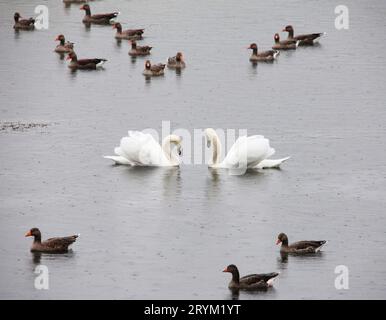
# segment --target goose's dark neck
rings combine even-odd
[[[239,271],[237,270],[238,269],[232,271],[232,281],[237,284],[239,284],[239,278],[240,280]]]
[[[293,30],[289,30],[288,33],[288,38],[292,39],[294,36],[294,31]]]
[[[281,245],[283,247],[288,247],[288,239],[283,239]]]
[[[15,15],[14,20],[16,23],[19,21],[19,17],[17,16],[16,17]]]
[[[117,33],[121,34],[122,32],[122,26],[120,25],[116,25]]]
[[[64,46],[65,44],[65,39],[63,38],[61,39],[60,40],[60,45]]]
[[[41,234],[40,233],[35,235],[34,236],[34,243],[41,243]]]
[[[85,15],[87,16],[91,16],[91,12],[90,8],[86,8],[84,9],[85,11]]]
[[[132,45],[132,49],[136,49],[137,47],[137,46],[136,42],[132,42],[131,47]]]
[[[253,48],[253,55],[257,55],[258,53],[258,49],[257,48]]]

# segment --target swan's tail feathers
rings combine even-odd
[[[120,165],[131,165],[131,163],[125,158],[121,156],[105,156],[102,158],[109,159],[115,162],[115,164]]]
[[[260,162],[257,166],[257,168],[263,169],[274,168],[279,168],[281,164],[291,158],[289,157],[284,157],[286,158],[278,159],[266,159]]]
[[[321,249],[328,241],[321,241],[321,245],[315,249],[315,252],[319,252]]]
[[[267,283],[269,287],[273,286],[274,281],[277,279],[280,273],[278,272],[276,276],[272,278],[271,277],[268,281],[267,279]]]

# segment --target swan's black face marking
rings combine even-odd
[[[182,156],[183,152],[183,150],[181,146],[179,147],[178,148],[178,155],[181,156]]]

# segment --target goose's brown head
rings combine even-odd
[[[281,243],[288,243],[288,238],[286,234],[284,233],[280,233],[278,236],[276,243],[276,245],[280,244]]]
[[[286,32],[293,32],[294,31],[292,26],[290,25],[288,25],[281,31]]]
[[[31,237],[29,236],[40,237],[41,235],[40,230],[37,228],[33,228],[29,230],[25,235],[25,237]]]
[[[148,59],[145,63],[145,67],[146,69],[150,69],[151,67],[151,63]]]
[[[117,22],[113,24],[113,29],[117,29],[118,30],[122,29],[122,27],[120,23],[118,22]]]
[[[81,10],[85,10],[86,11],[90,10],[90,6],[87,4],[85,4],[81,6],[80,9]]]
[[[280,37],[278,33],[277,32],[274,36],[274,38],[275,42],[279,42],[280,41]]]
[[[224,272],[228,272],[233,274],[234,272],[238,272],[238,271],[237,267],[233,264],[229,265],[222,271]]]
[[[65,38],[63,34],[61,34],[57,36],[55,40],[56,41],[65,41]]]
[[[252,43],[252,45],[251,43],[249,47],[246,48],[248,49],[257,50],[257,44],[256,43]]]
[[[21,16],[17,11],[14,15],[14,20],[17,22],[21,17]]]

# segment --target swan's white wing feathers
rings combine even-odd
[[[289,157],[284,157],[286,158],[278,159],[266,159],[260,162],[260,163],[255,167],[259,169],[270,168],[279,168],[281,164],[285,162],[287,160],[291,158]]]
[[[121,138],[120,146],[116,153],[126,158],[135,165],[148,166],[152,166],[167,165],[168,162],[160,145],[153,137],[152,135],[143,133],[138,131],[128,131],[128,137]]]
[[[274,154],[275,150],[269,146],[269,140],[260,135],[255,135],[249,137],[243,136],[238,138],[234,144],[230,149],[227,155],[222,164],[224,166],[230,168],[234,168],[253,167],[257,165],[266,158]]]
[[[129,162],[126,158],[119,156],[104,156],[105,159],[109,159],[115,162],[115,164],[122,165],[131,165],[130,160]]]

